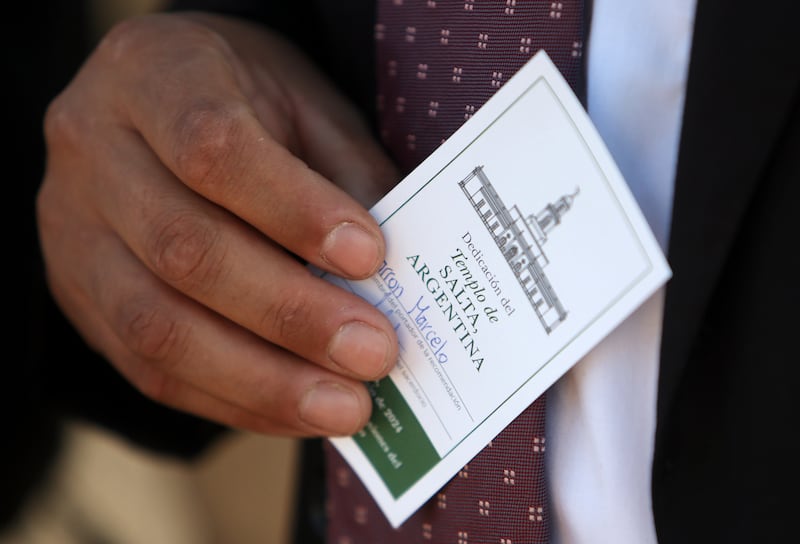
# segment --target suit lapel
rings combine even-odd
[[[786,113],[796,99],[800,77],[800,58],[794,38],[800,10],[792,0],[759,5],[743,0],[698,0],[683,126],[676,181],[672,228],[668,255],[674,274],[667,288],[658,399],[659,423],[668,415],[674,394],[717,281],[758,181],[768,167],[769,153],[779,137]]]

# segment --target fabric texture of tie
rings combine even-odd
[[[378,87],[377,105],[383,142],[401,169],[408,173],[476,112],[506,81],[540,49],[544,49],[580,97],[585,18],[583,0],[544,1],[535,0],[378,0],[378,14],[375,29]],[[545,543],[549,537],[547,493],[544,471],[546,395],[541,396],[495,438],[439,492],[397,530],[393,529],[355,474],[333,448],[326,442],[328,541],[332,544],[491,543],[500,544]]]

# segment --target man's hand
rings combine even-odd
[[[52,104],[44,121],[48,150],[46,174],[37,201],[39,227],[50,287],[62,309],[86,340],[142,392],[157,401],[240,429],[290,435],[346,435],[362,427],[370,414],[370,398],[361,382],[386,376],[398,356],[396,338],[389,322],[373,306],[311,274],[304,262],[346,278],[366,278],[379,269],[385,250],[379,227],[365,209],[396,180],[396,174],[350,106],[285,42],[257,27],[224,18],[195,14],[147,16],[121,23],[106,36],[65,91]]]

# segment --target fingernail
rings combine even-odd
[[[342,223],[329,233],[323,244],[321,255],[323,260],[348,275],[354,277],[364,277],[372,273],[377,267],[381,252],[380,244],[376,237],[354,223]]]
[[[349,435],[355,432],[362,421],[361,406],[356,393],[347,387],[334,383],[322,382],[317,384],[305,394],[301,401],[299,409],[299,416],[306,423],[335,435]]]
[[[389,363],[388,357],[390,350],[389,338],[384,332],[366,323],[354,321],[342,325],[331,341],[328,348],[328,357],[339,366],[352,372],[361,378],[372,379],[382,375],[385,371]]]

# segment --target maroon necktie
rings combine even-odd
[[[378,101],[382,139],[403,171],[409,172],[467,120],[539,49],[544,49],[577,92],[581,73],[584,23],[583,0],[378,0],[378,15],[375,30],[377,49]],[[335,450],[326,444],[328,540],[331,544],[401,544],[426,543],[477,544],[529,544],[549,541],[547,492],[544,475],[545,427],[545,398],[544,394],[494,439],[437,494],[397,530],[393,530],[367,491]]]

